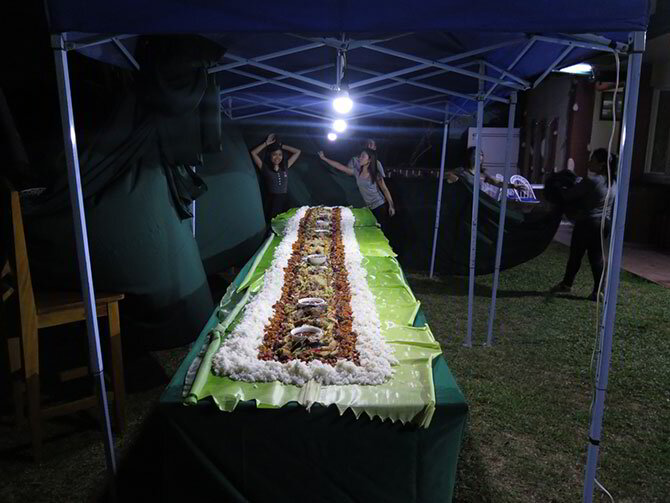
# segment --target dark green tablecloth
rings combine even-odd
[[[187,369],[207,340],[207,334],[216,321],[214,314],[159,400],[165,428],[163,465],[165,478],[164,494],[171,496],[183,495],[191,499],[204,497],[221,501],[288,502],[428,502],[451,501],[458,457],[467,414],[467,404],[444,359],[440,356],[433,363],[436,409],[430,425],[426,428],[369,418],[362,414],[357,420],[350,410],[341,416],[336,407],[313,406],[309,412],[294,402],[279,409],[257,409],[253,403],[242,403],[231,413],[222,412],[212,403],[202,401],[194,406],[183,406],[182,388]],[[242,281],[254,257],[236,278],[236,284]],[[414,325],[422,325],[426,320],[420,311]]]

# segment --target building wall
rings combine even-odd
[[[651,182],[645,179],[644,172],[650,123],[652,97],[654,87],[670,86],[670,65],[656,62],[644,66],[640,81],[635,137],[631,170],[631,180],[625,237],[626,241],[666,250],[670,249],[670,185]]]
[[[596,90],[592,118],[592,127],[588,150],[591,151],[601,148],[607,148],[612,130],[613,120],[601,120],[600,117],[603,92]],[[618,152],[619,148],[619,144],[621,121],[621,117],[617,117],[614,136],[612,143],[612,152]],[[620,93],[623,89],[623,84],[621,84]],[[621,81],[624,82],[624,76],[622,76]]]
[[[670,87],[670,62],[666,62],[658,63],[654,64],[652,72],[651,82],[654,87]]]
[[[595,99],[595,91],[593,81],[584,77],[575,77],[571,91],[571,102],[567,135],[567,168],[573,170],[579,176],[586,175],[593,120],[593,111]]]
[[[534,90],[525,93],[524,114],[524,124],[528,124],[528,119],[548,122],[555,118],[558,118],[557,147],[553,170],[558,171],[567,168],[567,135],[569,116],[569,110],[571,109],[570,94],[573,79],[570,75],[558,74],[553,74]]]

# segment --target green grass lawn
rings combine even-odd
[[[467,279],[449,278],[430,280],[423,274],[408,274],[410,283],[432,329],[441,342],[447,360],[470,405],[468,427],[460,457],[454,502],[580,502],[583,484],[592,391],[589,367],[595,340],[596,303],[584,299],[592,289],[590,269],[585,258],[571,295],[548,296],[547,290],[561,279],[567,257],[567,247],[553,243],[544,254],[529,262],[501,274],[494,331],[495,346],[485,347],[492,276],[477,277],[475,293],[473,348],[462,347],[467,329]],[[611,492],[617,502],[670,502],[670,290],[624,272],[622,273],[597,479]],[[610,501],[603,493],[597,492],[594,501]]]

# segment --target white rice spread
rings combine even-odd
[[[299,223],[309,207],[301,207],[287,223],[284,237],[276,249],[273,261],[265,273],[264,285],[246,307],[241,321],[224,340],[212,361],[212,368],[215,374],[229,377],[236,380],[255,382],[279,381],[286,384],[303,385],[312,380],[324,385],[364,384],[371,385],[383,383],[392,376],[391,365],[397,363],[391,347],[382,339],[380,322],[375,303],[375,299],[367,283],[365,270],[361,264],[363,258],[354,233],[354,216],[350,208],[341,208],[341,228],[346,267],[351,294],[351,305],[353,314],[352,327],[357,336],[356,348],[359,353],[360,365],[347,360],[340,360],[333,366],[317,360],[306,362],[297,359],[286,362],[260,360],[257,356],[264,337],[264,329],[274,314],[272,306],[280,299],[284,278],[284,270],[292,254],[292,246],[298,238]]]

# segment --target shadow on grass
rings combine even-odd
[[[163,454],[162,449],[164,440],[161,419],[155,406],[142,424],[131,446],[119,460],[117,474],[114,487],[107,482],[102,492],[96,500],[100,503],[108,502],[112,503],[124,501],[154,501],[158,500],[171,501],[161,488],[163,480],[162,472]]]
[[[480,447],[468,428],[464,436],[459,458],[453,503],[493,503],[497,500],[491,488],[489,481],[491,475],[486,467],[486,462],[482,455]]]
[[[446,279],[430,279],[416,275],[410,275],[408,279],[414,293],[419,297],[422,295],[445,295],[459,297],[467,297],[469,293],[468,284],[468,279],[464,277],[450,277]],[[584,301],[587,298],[569,294],[563,294],[557,295],[545,290],[541,291],[535,290],[499,290],[497,292],[497,298],[513,298],[536,297],[543,297],[546,302],[552,302],[555,298]],[[475,297],[491,298],[492,286],[475,283],[474,292]]]

